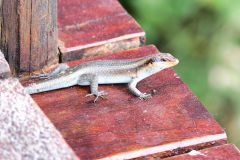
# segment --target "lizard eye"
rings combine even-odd
[[[164,58],[163,57],[161,61],[165,62],[168,61]]]

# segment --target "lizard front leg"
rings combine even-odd
[[[136,96],[140,98],[141,100],[150,98],[151,96],[151,94],[143,93],[136,88],[137,84],[141,79],[135,78],[134,78],[128,83],[128,87],[131,93],[132,93]]]
[[[89,74],[85,74],[80,77],[80,81],[88,81],[90,84],[90,89],[91,93],[86,95],[87,96],[91,96],[93,95],[97,97],[94,100],[94,104],[98,99],[99,97],[104,98],[105,95],[107,95],[107,93],[103,91],[98,91],[98,77],[95,75]]]

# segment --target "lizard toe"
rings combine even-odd
[[[108,93],[104,91],[100,91],[100,93],[99,91],[97,95],[100,96],[104,96],[108,95]]]
[[[152,97],[152,95],[150,94],[144,93],[140,95],[139,98],[139,99],[144,100],[146,100]]]
[[[96,93],[91,93],[86,95],[85,97],[92,96],[96,96],[95,100],[94,98],[94,102],[95,104],[99,97],[101,97],[103,99],[107,98],[104,96],[108,95],[108,93],[104,91],[100,91]]]

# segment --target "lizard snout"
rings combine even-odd
[[[170,66],[174,66],[178,64],[179,62],[180,61],[169,53],[164,53],[163,58],[162,56],[162,60],[168,63],[169,65]]]

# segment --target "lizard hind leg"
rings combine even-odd
[[[57,75],[62,72],[63,72],[70,67],[66,64],[62,63],[63,64],[59,64],[55,69],[52,69],[54,70],[48,73],[44,73],[31,76],[31,78],[44,78],[45,79],[53,77]]]

